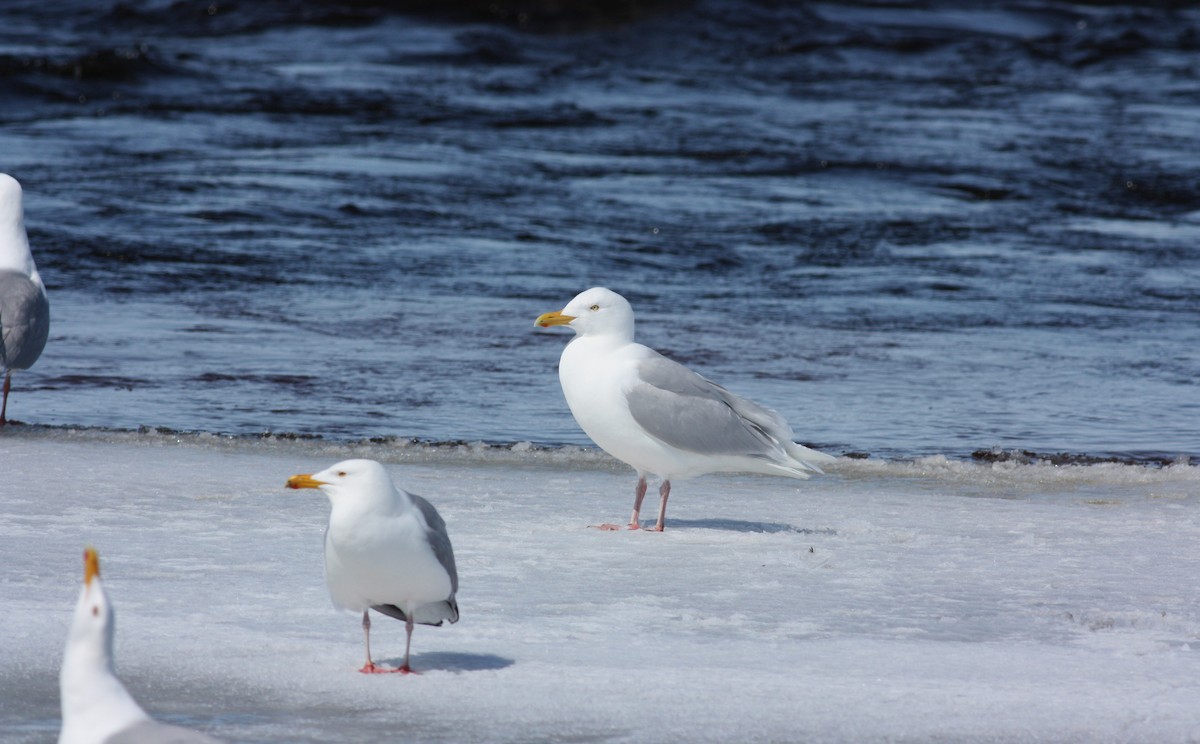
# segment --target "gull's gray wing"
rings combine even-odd
[[[27,369],[37,360],[45,346],[49,332],[49,304],[42,289],[24,274],[7,270],[0,270],[0,369]]]
[[[424,605],[415,610],[413,619],[415,623],[440,626],[445,619],[454,624],[459,618],[459,612],[455,596],[458,588],[458,578],[453,551],[444,520],[429,501],[420,496],[411,493],[407,495],[422,513],[429,528],[426,535],[433,553],[450,578],[452,588],[450,596],[445,600]],[[400,620],[407,620],[403,610],[393,605],[378,605],[371,608],[381,613]]]
[[[413,502],[421,511],[429,527],[427,535],[431,548],[440,563],[450,576],[452,588],[452,594],[456,593],[458,588],[458,578],[452,546],[449,538],[445,522],[432,504],[422,497],[414,494],[409,494]]]
[[[732,393],[680,364],[654,352],[637,365],[638,382],[626,393],[630,411],[637,423],[649,433],[672,447],[704,455],[741,455],[773,459],[784,452],[782,442],[791,440],[791,429],[778,413]]]
[[[389,604],[387,605],[371,605],[371,608],[383,614],[404,622],[407,622],[407,615],[398,607]]]
[[[200,732],[147,719],[126,728],[105,739],[103,744],[222,744],[222,741]]]
[[[441,626],[446,619],[453,624],[459,620],[459,611],[456,599],[453,595],[446,600],[427,604],[417,608],[414,612],[413,623],[434,626]],[[407,617],[401,608],[394,605],[371,605],[371,609],[401,621],[407,621]]]

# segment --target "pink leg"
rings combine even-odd
[[[639,520],[641,506],[647,490],[647,485],[645,475],[639,475],[639,480],[635,492],[635,502],[629,526],[629,529],[639,529],[640,525]]]
[[[366,656],[366,663],[359,671],[362,673],[380,673],[388,671],[374,664],[371,658],[369,640],[369,632],[371,624],[367,609],[363,611],[362,626],[364,633],[364,637]]]
[[[653,531],[663,532],[664,528],[666,507],[670,492],[670,480],[664,480],[660,487],[660,503],[657,521],[655,527],[647,529]]]
[[[640,510],[647,488],[647,483],[644,475],[639,474],[639,480],[635,492],[635,502],[631,518],[628,529],[635,530],[640,528],[639,520]],[[620,526],[612,523],[603,523],[605,524],[595,525],[596,528],[606,531],[616,531],[620,529]]]
[[[406,621],[406,650],[403,665],[395,671],[406,674],[415,673],[411,668],[410,663],[410,658],[411,640],[414,627],[414,622],[410,614]]]
[[[0,427],[7,423],[5,416],[6,412],[7,400],[9,394],[11,381],[11,370],[6,372],[6,373],[3,385],[3,402],[0,406]]]

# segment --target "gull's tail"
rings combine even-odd
[[[824,473],[821,465],[827,465],[835,462],[837,458],[826,453],[790,441],[783,444],[787,453],[796,463],[793,467],[801,471],[806,471],[818,473]]]

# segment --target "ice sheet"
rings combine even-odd
[[[57,671],[86,543],[100,549],[106,586],[117,610],[117,672],[152,715],[236,741],[829,741],[1195,741],[1200,735],[1200,519],[1200,467],[983,465],[932,458],[912,463],[842,462],[839,472],[805,482],[754,476],[707,477],[675,484],[666,533],[600,532],[587,525],[626,518],[635,476],[589,452],[480,456],[469,448],[435,451],[160,436],[38,432],[18,427],[0,433],[0,628],[0,740],[18,742],[52,741],[58,729]],[[358,618],[332,608],[323,583],[320,545],[328,507],[320,493],[285,491],[286,476],[318,469],[351,454],[384,457],[397,483],[434,501],[448,523],[461,572],[460,623],[414,634],[414,677],[358,675],[362,652]],[[403,625],[379,617],[372,633],[376,659],[394,663],[403,654]]]

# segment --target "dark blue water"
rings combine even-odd
[[[23,181],[30,238],[53,305],[52,339],[36,367],[15,377],[9,415],[28,424],[126,429],[142,426],[232,434],[289,433],[347,440],[376,437],[586,444],[563,402],[555,370],[565,336],[532,330],[532,319],[595,284],[625,293],[639,313],[639,338],[729,387],[782,411],[803,441],[831,450],[897,457],[997,448],[1146,459],[1200,456],[1200,18],[1196,7],[1001,1],[963,10],[938,3],[591,3],[558,14],[527,4],[463,4],[451,12],[395,3],[16,1],[0,9],[0,169]]]

